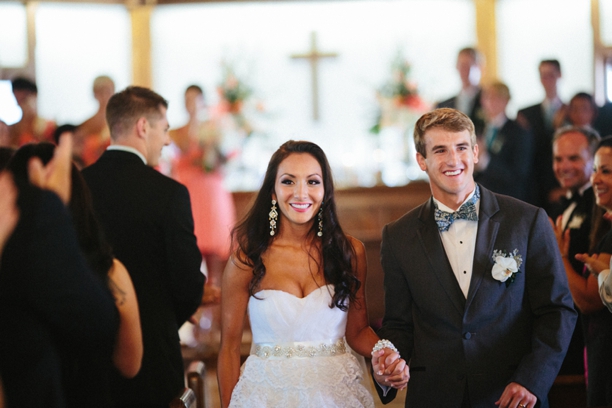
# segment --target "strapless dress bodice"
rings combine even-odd
[[[330,308],[334,289],[332,285],[326,285],[315,290],[302,298],[280,290],[263,289],[249,299],[248,309],[254,343],[322,342],[326,342],[343,338],[346,330],[347,312],[343,311],[336,307]]]

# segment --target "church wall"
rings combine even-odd
[[[221,80],[220,62],[225,60],[235,65],[240,75],[253,87],[253,102],[258,102],[264,111],[250,111],[250,119],[261,137],[256,151],[250,154],[264,164],[268,155],[287,139],[308,139],[320,144],[327,153],[340,183],[366,185],[377,183],[374,175],[379,164],[374,156],[378,141],[368,130],[376,123],[379,109],[375,91],[392,76],[391,63],[399,49],[412,67],[410,77],[417,85],[423,100],[431,103],[438,99],[450,97],[460,87],[454,67],[457,49],[476,43],[474,7],[471,0],[421,0],[399,1],[378,0],[374,1],[267,2],[255,3],[200,4],[157,6],[152,17],[153,85],[171,101],[169,116],[171,123],[178,125],[186,120],[182,104],[182,92],[188,84],[195,82],[203,85],[213,105],[216,101],[216,86]],[[319,61],[319,93],[320,119],[313,122],[310,67],[308,61],[291,59],[290,55],[309,52],[311,32],[316,32],[319,51],[338,53],[337,57]]]
[[[497,0],[498,65],[500,78],[507,83],[513,96],[509,109],[513,112],[520,108],[540,102],[545,96],[539,80],[538,71],[539,60],[556,58],[561,62],[563,78],[560,84],[560,97],[567,102],[574,94],[580,91],[593,92],[593,33],[591,25],[591,11],[590,0]]]

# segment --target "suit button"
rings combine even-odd
[[[465,338],[463,339],[469,340],[471,337],[472,336],[470,332],[466,332],[463,337]]]
[[[457,380],[461,381],[462,380],[466,377],[465,376],[464,374],[457,374]]]

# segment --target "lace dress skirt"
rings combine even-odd
[[[302,358],[267,359],[254,355],[249,356],[242,368],[242,374],[232,394],[230,408],[315,408],[334,407],[357,408],[361,407],[374,408],[373,397],[362,384],[363,372],[357,360],[349,351],[335,356],[308,357]]]

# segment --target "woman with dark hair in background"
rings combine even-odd
[[[140,319],[136,295],[131,279],[124,265],[112,256],[112,250],[104,238],[94,214],[89,190],[76,166],[72,163],[71,180],[71,196],[68,206],[77,235],[80,248],[91,270],[105,282],[115,299],[115,304],[119,312],[120,322],[115,344],[112,353],[112,362],[99,361],[96,356],[83,356],[83,361],[75,361],[73,366],[65,367],[68,380],[83,385],[79,387],[71,387],[72,390],[80,390],[79,395],[68,395],[68,404],[76,406],[106,406],[110,403],[106,394],[108,387],[106,375],[112,364],[124,377],[132,378],[138,373],[141,364],[143,349]],[[27,144],[18,149],[11,159],[7,167],[13,174],[16,184],[28,183],[28,164],[31,158],[38,157],[44,165],[52,159],[55,147],[52,143]]]
[[[597,299],[597,308],[582,317],[586,351],[587,399],[587,406],[591,407],[602,406],[612,406],[612,351],[612,314],[605,308],[604,303]],[[605,265],[609,263],[612,252],[612,234],[610,227],[609,217],[603,217],[604,213],[612,214],[612,138],[608,137],[601,140],[596,150],[594,158],[594,169],[591,179],[597,209],[594,211],[592,221],[590,253],[599,255],[595,258]],[[557,236],[562,256],[566,256],[569,248],[569,231],[561,235],[557,228]],[[587,254],[577,254],[576,259],[586,263],[589,270],[595,274],[603,269],[597,266]],[[598,285],[597,277],[591,276],[585,281],[585,285]]]
[[[339,407],[374,407],[372,397],[361,383],[363,372],[348,346],[363,356],[382,355],[383,348],[396,349],[388,341],[380,340],[368,324],[365,296],[366,261],[364,244],[344,233],[338,222],[330,167],[323,151],[316,144],[300,141],[288,141],[275,152],[271,159],[261,188],[251,209],[244,220],[235,229],[233,235],[235,250],[224,272],[222,284],[222,336],[218,364],[218,377],[223,407],[261,406],[274,407],[334,406]],[[404,388],[409,378],[407,364],[395,353],[388,367],[374,365],[375,378],[382,385]],[[247,309],[253,334],[251,354],[240,371],[240,346]]]

